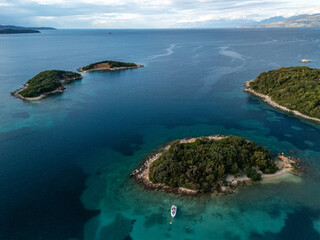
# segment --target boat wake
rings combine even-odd
[[[170,44],[170,45],[169,47],[165,49],[166,53],[156,55],[152,55],[152,56],[148,58],[148,59],[152,60],[150,59],[155,59],[161,57],[169,56],[169,55],[173,54],[174,51],[172,50],[174,49],[176,45],[174,44]]]

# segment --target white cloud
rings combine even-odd
[[[212,14],[208,14],[210,15],[195,16],[191,17],[189,16],[186,18],[182,18],[176,22],[180,23],[189,23],[204,22],[212,20],[216,18],[216,16]]]
[[[244,1],[240,2],[241,1],[234,3],[233,2],[232,7],[236,7],[245,6],[251,5],[264,3],[265,2],[257,1]]]
[[[39,25],[50,25],[58,27],[71,28],[110,28],[108,27],[119,28],[123,27],[130,28],[159,27],[194,26],[198,23],[203,25],[220,19],[239,20],[247,19],[260,20],[274,16],[279,16],[281,15],[286,17],[299,14],[311,14],[320,12],[320,7],[319,0],[281,0],[172,0],[11,0],[0,0],[0,17],[3,19],[6,14],[12,18],[20,19],[21,23],[33,21]]]
[[[14,6],[14,4],[5,0],[0,0],[0,7],[3,6],[3,7]]]
[[[25,2],[29,1],[30,2],[36,3],[42,5],[53,5],[72,6],[81,6],[81,4],[101,5],[112,6],[118,6],[126,4],[128,2],[125,0],[26,0]]]
[[[53,20],[58,18],[54,16],[37,16],[36,18],[38,21],[41,20],[39,21],[44,20]]]
[[[134,3],[141,6],[142,7],[146,6],[159,7],[168,6],[173,4],[174,2],[170,0],[134,0],[131,2],[135,2]],[[128,2],[130,2],[129,0]]]

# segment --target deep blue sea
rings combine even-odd
[[[188,30],[68,30],[44,31],[40,34],[0,35],[0,240],[158,240],[162,239],[203,240],[320,240],[320,125],[294,117],[273,108],[244,92],[243,82],[253,79],[261,72],[279,68],[304,65],[298,61],[305,57],[313,61],[306,66],[320,67],[320,29],[212,29]],[[199,198],[179,196],[158,191],[147,191],[128,176],[149,153],[171,140],[213,134],[230,134],[244,137],[267,147],[275,154],[282,152],[302,159],[305,171],[302,176],[289,175],[277,180],[242,187],[234,194],[226,196],[213,195]],[[56,69],[75,71],[79,67],[101,60],[115,60],[145,64],[144,68],[114,72],[83,73],[83,79],[68,85],[65,93],[33,103],[25,102],[10,96],[10,92],[22,87],[23,83],[43,70]],[[173,203],[178,206],[177,216],[171,226],[170,208]]]

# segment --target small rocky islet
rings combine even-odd
[[[122,70],[139,68],[144,67],[144,65],[133,63],[121,62],[117,61],[113,61],[107,60],[108,61],[104,61],[93,63],[89,65],[82,67],[78,69],[79,72],[83,72],[102,71],[115,71]]]
[[[22,89],[19,89],[11,93],[11,95],[19,98],[26,101],[35,101],[40,100],[51,95],[59,94],[64,92],[66,88],[65,85],[73,81],[82,79],[83,77],[81,74],[69,71],[57,70],[47,70],[42,72],[41,72],[31,79],[27,81]],[[79,72],[104,71],[116,71],[121,70],[139,68],[144,66],[140,64],[122,62],[116,61],[103,61],[95,63],[89,65],[78,69]]]
[[[218,193],[232,193],[238,186],[261,181],[265,179],[275,178],[289,172],[291,173],[298,172],[300,164],[298,160],[287,157],[282,154],[272,155],[266,147],[260,146],[253,142],[240,137],[234,136],[213,135],[213,136],[177,140],[170,143],[165,147],[158,150],[156,154],[150,156],[143,162],[142,166],[132,172],[131,176],[141,183],[148,189],[160,189],[169,192],[186,195],[196,195],[215,192]]]

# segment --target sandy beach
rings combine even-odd
[[[295,110],[292,110],[286,107],[280,105],[274,101],[272,100],[270,96],[259,93],[250,88],[250,82],[254,80],[252,80],[244,83],[245,88],[246,87],[245,91],[250,93],[260,98],[266,103],[276,108],[286,112],[294,114],[296,116],[306,119],[318,122],[320,122],[320,119],[318,118],[311,117],[303,114]]]

